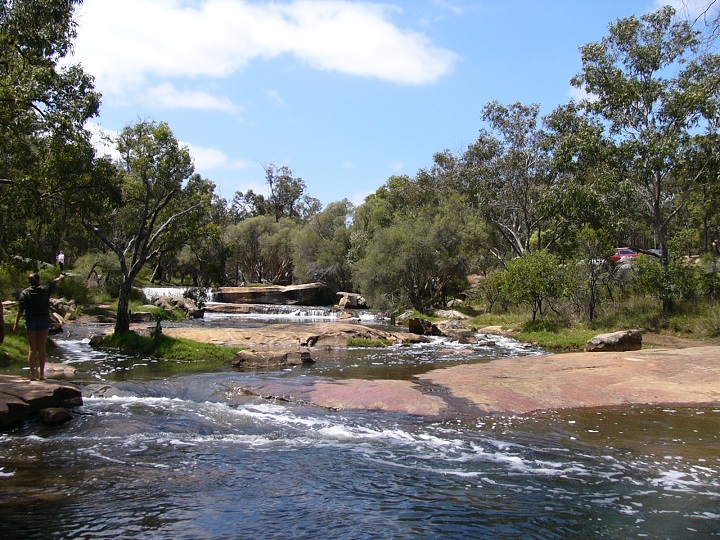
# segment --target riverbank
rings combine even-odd
[[[300,386],[275,382],[246,387],[241,390],[264,397],[303,402],[334,409],[373,409],[431,416],[458,413],[469,415],[479,415],[491,413],[524,413],[541,410],[640,404],[720,404],[720,345],[707,345],[703,342],[655,336],[649,340],[655,347],[663,342],[672,343],[677,347],[656,348],[620,353],[566,353],[517,358],[503,358],[480,364],[467,364],[432,371],[418,376],[412,381],[395,381],[337,380]],[[270,331],[273,346],[281,345],[283,339],[291,341],[287,345],[299,345],[297,338],[284,331],[283,325],[274,325],[274,329],[245,330],[241,331],[181,328],[169,330],[170,335],[198,341],[267,344]],[[312,325],[291,325],[297,334],[313,334]]]
[[[338,410],[370,409],[430,416],[464,416],[477,417],[489,414],[522,414],[539,411],[638,404],[688,405],[693,404],[720,404],[720,346],[646,350],[621,353],[573,353],[498,359],[487,363],[462,365],[436,370],[416,376],[414,381],[381,381],[351,380],[320,381],[311,386],[297,387],[291,384],[274,383],[244,388],[243,391],[266,397],[300,401]]]

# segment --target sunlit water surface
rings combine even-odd
[[[334,412],[302,404],[267,401],[241,392],[248,383],[270,379],[310,381],[327,377],[408,378],[418,372],[459,363],[488,361],[503,356],[533,355],[542,352],[501,337],[495,347],[472,347],[439,341],[422,346],[330,353],[314,366],[268,373],[225,371],[188,376],[158,377],[148,359],[115,356],[90,349],[86,339],[70,334],[59,338],[56,359],[78,368],[77,381],[93,392],[74,421],[54,429],[32,422],[0,435],[0,538],[229,538],[706,538],[720,536],[720,407],[631,407],[457,419],[430,419],[372,411]],[[269,322],[253,320],[236,324],[256,324]]]

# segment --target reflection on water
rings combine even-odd
[[[305,405],[274,402],[243,394],[240,389],[257,380],[368,375],[407,377],[411,366],[434,366],[540,352],[507,339],[491,350],[441,342],[416,347],[349,351],[324,358],[313,368],[270,373],[232,371],[165,378],[149,376],[147,360],[113,357],[90,349],[82,338],[62,341],[59,356],[78,368],[82,382],[113,386],[86,399],[83,414],[58,429],[31,423],[0,435],[0,534],[5,538],[355,538],[703,538],[720,536],[720,456],[719,451],[720,407],[622,407],[442,421],[375,412],[333,412]],[[114,377],[113,365],[126,370],[123,377]]]

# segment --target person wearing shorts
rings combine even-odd
[[[30,369],[30,381],[38,379],[38,373],[36,369],[36,356],[38,363],[40,380],[45,380],[46,346],[50,325],[50,296],[56,285],[66,275],[62,274],[45,286],[40,285],[40,274],[34,273],[28,276],[30,286],[21,292],[18,302],[19,310],[12,330],[17,333],[21,316],[25,316],[27,336],[29,348],[28,361]]]

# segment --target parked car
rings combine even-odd
[[[630,248],[626,247],[616,248],[616,249],[614,254],[610,256],[610,260],[614,262],[618,262],[623,259],[633,259],[638,256],[638,253]]]

